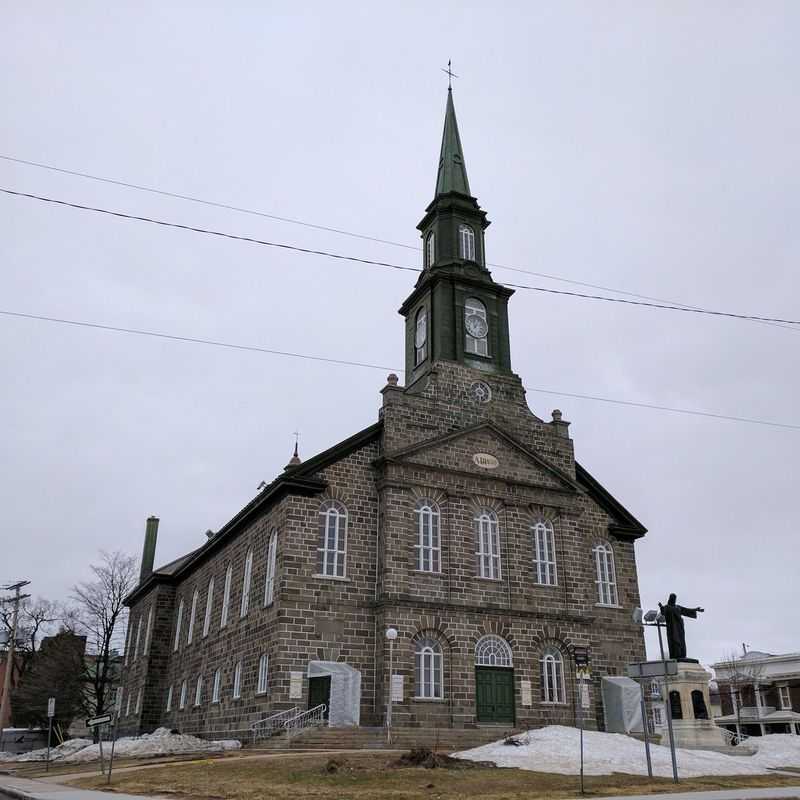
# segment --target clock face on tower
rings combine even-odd
[[[478,314],[471,314],[466,317],[465,322],[466,328],[469,335],[477,339],[481,339],[485,338],[488,332],[488,326],[486,320]]]

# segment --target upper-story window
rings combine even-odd
[[[220,627],[223,628],[227,625],[229,613],[232,578],[232,564],[229,564],[226,570],[221,615]]]
[[[596,544],[593,549],[596,571],[596,582],[599,604],[614,606],[618,605],[618,598],[613,551],[609,544]]]
[[[426,267],[431,267],[435,260],[435,232],[431,231],[428,235],[426,241],[425,264]]]
[[[464,312],[465,334],[465,352],[488,357],[488,322],[486,308],[484,304],[476,298],[468,298],[465,303]]]
[[[140,642],[141,630],[141,626],[142,620],[140,615],[137,622],[135,639],[134,654],[134,661],[138,658]]]
[[[251,548],[246,554],[243,578],[242,594],[240,608],[240,617],[244,617],[248,613],[249,607],[250,592],[251,586],[253,559],[253,552]]]
[[[490,509],[482,509],[474,518],[474,523],[476,543],[476,556],[478,575],[482,578],[501,579],[501,568],[498,519],[496,513]]]
[[[415,547],[416,551],[416,569],[421,571],[439,573],[441,569],[440,511],[437,505],[426,499],[420,499],[417,504],[415,510],[417,538]]]
[[[553,647],[545,650],[540,659],[541,683],[541,700],[545,703],[566,703],[563,658],[559,650]]]
[[[203,630],[202,634],[203,638],[207,637],[210,629],[211,619],[213,607],[214,581],[213,575],[208,581],[207,595],[204,619]]]
[[[218,667],[214,674],[212,688],[212,696],[211,703],[220,703],[221,677],[221,671]]]
[[[342,504],[334,500],[328,500],[320,507],[320,545],[318,549],[318,570],[320,575],[331,577],[345,577],[346,571],[346,553],[347,511]]]
[[[177,614],[174,644],[173,650],[175,651],[179,650],[183,614],[184,608],[184,601],[182,597],[180,597]]]
[[[534,555],[534,561],[537,583],[547,585],[556,585],[557,582],[553,524],[549,521],[540,521],[534,523],[532,527]]]
[[[462,260],[475,261],[475,234],[473,229],[469,225],[461,224],[458,229],[459,241],[459,255]]]
[[[241,697],[241,684],[242,666],[242,662],[238,661],[235,666],[234,672],[233,687],[232,695],[235,700]]]
[[[415,647],[415,697],[422,699],[443,699],[443,668],[442,649],[438,642],[430,638],[418,640]]]
[[[151,604],[148,612],[144,645],[143,651],[143,655],[148,655],[151,638],[152,631],[153,611],[153,605]]]
[[[779,686],[779,692],[780,708],[783,710],[792,710],[790,689],[789,686]]]
[[[194,705],[195,707],[200,706],[202,701],[203,679],[202,674],[199,674],[196,681],[195,692]]]
[[[414,341],[415,349],[415,367],[423,362],[427,356],[427,313],[425,307],[419,309],[416,315],[415,328],[415,337]]]
[[[181,684],[180,692],[179,705],[179,709],[181,710],[185,709],[186,705],[187,695],[187,681],[188,680],[184,679]]]
[[[170,712],[172,708],[173,688],[172,684],[168,688],[166,703],[166,712]]]
[[[259,661],[256,694],[263,694],[267,692],[268,684],[268,656],[266,653],[261,655]]]
[[[268,546],[266,570],[264,605],[268,606],[272,604],[274,600],[274,588],[275,582],[276,560],[278,534],[277,529],[273,529],[271,533]]]
[[[192,643],[199,595],[199,590],[195,589],[192,599],[187,636],[187,645]]]

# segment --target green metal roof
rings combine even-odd
[[[471,196],[452,96],[452,91],[448,88],[448,93],[445,118],[435,194],[437,196],[450,192],[457,192],[467,196]]]

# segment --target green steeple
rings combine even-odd
[[[467,196],[471,196],[459,133],[451,89],[448,89],[446,110],[435,194],[437,196],[450,192],[457,192]]]

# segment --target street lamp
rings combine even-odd
[[[389,669],[388,692],[387,717],[387,743],[391,745],[392,711],[393,698],[392,691],[393,659],[393,651],[394,641],[398,638],[398,633],[397,629],[393,627],[388,627],[385,633],[386,638],[389,642]]]

